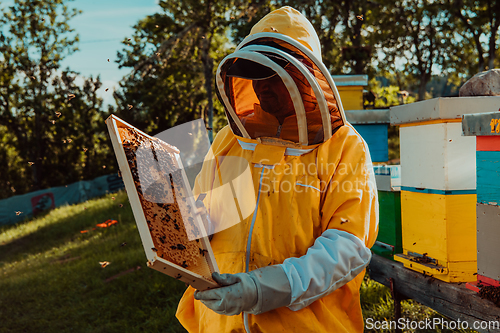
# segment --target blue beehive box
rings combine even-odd
[[[375,109],[371,110],[351,110],[345,111],[346,117],[349,123],[350,122],[367,143],[370,151],[371,157],[373,162],[384,162],[388,161],[388,129],[390,121],[390,116],[389,109]]]

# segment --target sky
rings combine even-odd
[[[130,68],[118,69],[117,58],[117,52],[123,49],[121,42],[125,37],[131,37],[134,31],[133,26],[141,19],[162,10],[158,4],[158,0],[77,0],[69,2],[69,6],[77,8],[84,12],[74,18],[68,23],[78,34],[80,39],[79,46],[80,50],[71,55],[66,57],[62,63],[62,68],[68,67],[86,77],[99,75],[103,84],[99,95],[104,99],[104,104],[114,104],[112,93],[114,89],[118,88],[118,82],[129,73]],[[108,92],[104,91],[109,88]]]
[[[160,11],[158,0],[76,0],[67,2],[68,6],[84,11],[70,20],[69,24],[79,36],[80,41],[78,46],[80,50],[66,57],[62,62],[61,68],[64,69],[68,67],[86,77],[93,76],[94,78],[99,75],[103,84],[98,94],[104,99],[104,104],[114,104],[112,93],[114,88],[118,88],[118,82],[131,70],[127,68],[118,69],[117,58],[117,52],[123,49],[122,40],[127,37],[131,37],[134,31],[133,26],[142,18]],[[5,7],[13,4],[13,0],[0,0],[0,7]],[[106,87],[110,89],[105,92]]]

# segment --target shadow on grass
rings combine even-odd
[[[0,244],[0,262],[13,262],[34,254],[41,253],[80,237],[82,230],[91,230],[98,223],[104,222],[108,219],[114,219],[119,220],[119,223],[133,224],[134,220],[130,218],[121,218],[121,216],[132,216],[131,209],[126,195],[122,194],[120,199],[98,207],[92,207],[85,211],[82,204],[76,205],[82,207],[82,211],[75,214],[68,214],[68,216],[57,218],[57,221],[41,227],[32,232],[4,244]],[[49,213],[21,223],[16,225],[2,228],[1,232],[5,232],[12,228],[22,227],[23,224],[36,223],[42,218],[51,218],[50,214],[57,214],[58,208]],[[123,207],[118,206],[122,203]],[[100,200],[106,200],[104,197]],[[60,207],[63,209],[68,207]]]
[[[4,328],[8,332],[110,332],[185,332],[175,317],[178,302],[185,288],[183,283],[145,266],[146,259],[137,229],[119,223],[116,227],[107,228],[92,236],[82,235],[80,244],[71,250],[71,256],[78,256],[77,260],[59,263],[37,262],[29,268],[13,272],[0,282],[0,317],[4,318],[0,327],[0,333]],[[105,259],[111,263],[103,269],[98,263]],[[135,269],[110,281],[108,279],[131,269]]]

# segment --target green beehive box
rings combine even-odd
[[[371,249],[374,253],[393,260],[393,254],[402,253],[401,211],[400,173],[400,165],[393,166],[375,166],[374,168],[378,191],[379,207],[379,231],[376,243]]]

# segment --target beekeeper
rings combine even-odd
[[[199,292],[189,287],[180,301],[176,316],[188,332],[363,332],[363,324],[359,292],[365,269],[371,258],[370,247],[374,244],[378,229],[378,203],[370,155],[366,143],[346,120],[336,87],[322,60],[319,40],[312,25],[302,14],[290,7],[284,7],[270,13],[260,20],[234,52],[220,63],[216,77],[219,98],[225,107],[229,125],[219,132],[212,145],[213,158],[207,159],[196,181],[195,193],[209,192],[218,177],[233,169],[229,157],[239,157],[248,164],[253,185],[245,190],[250,193],[253,213],[247,216],[238,211],[241,221],[214,234],[211,243],[221,274],[214,273],[213,279],[222,287]],[[230,214],[225,213],[219,196],[208,193],[204,201],[213,222],[227,221]]]

